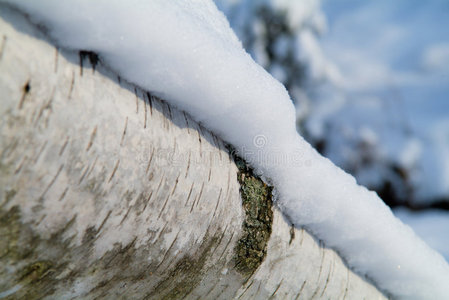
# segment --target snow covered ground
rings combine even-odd
[[[77,50],[83,49],[97,52],[102,62],[109,66],[124,78],[158,94],[172,104],[188,112],[196,119],[231,143],[262,177],[275,186],[278,207],[298,226],[305,226],[328,246],[336,249],[354,270],[369,277],[382,289],[398,298],[417,299],[443,299],[449,295],[449,267],[441,255],[430,248],[394,216],[390,210],[376,194],[357,184],[354,178],[337,167],[313,149],[296,131],[297,112],[285,88],[253,60],[245,51],[224,17],[210,0],[175,1],[154,0],[129,2],[104,0],[92,1],[84,0],[62,1],[42,0],[38,2],[23,0],[3,1],[29,12],[32,21],[41,24],[60,46]],[[320,15],[311,13],[305,22],[294,22],[295,18],[289,19],[291,29],[307,24],[309,30],[297,38],[307,46],[300,52],[302,60],[309,57],[316,67],[312,73],[316,77],[330,78],[336,82],[344,81],[327,62],[309,55],[318,50],[313,31],[319,31],[321,22]],[[278,0],[278,5],[288,7],[291,2]],[[307,5],[295,12],[295,16],[311,6]],[[312,5],[314,1],[303,2]]]

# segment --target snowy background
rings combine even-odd
[[[378,192],[385,202],[395,209],[397,216],[412,227],[427,243],[439,251],[449,260],[449,47],[449,1],[442,0],[359,1],[355,0],[321,1],[310,0],[294,1],[281,0],[251,1],[215,0],[218,7],[225,13],[245,47],[255,60],[286,86],[297,108],[297,126],[302,135],[324,155],[357,178],[358,182]]]

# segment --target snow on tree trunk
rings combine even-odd
[[[326,248],[304,230],[293,228],[271,204],[271,190],[241,162],[232,157],[222,141],[182,112],[168,105],[148,92],[123,81],[102,65],[95,53],[62,51],[52,46],[43,33],[15,11],[2,6],[0,27],[0,299],[69,299],[77,297],[84,299],[111,298],[133,299],[190,298],[223,299],[236,298],[361,299],[380,299],[385,298],[375,287],[349,270],[334,251]]]

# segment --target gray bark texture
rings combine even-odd
[[[123,81],[105,67],[94,53],[61,50],[54,46],[44,34],[21,14],[6,7],[0,8],[0,299],[244,299],[384,299],[384,295],[370,283],[350,270],[333,250],[329,249],[302,229],[292,227],[271,203],[271,189],[258,179],[242,161],[233,157],[223,142],[187,115],[146,91]]]

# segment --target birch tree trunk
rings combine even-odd
[[[231,298],[254,299],[383,299],[384,295],[366,280],[351,271],[333,250],[328,249],[304,230],[292,227],[277,209],[271,207],[271,190],[239,160],[232,157],[222,141],[190,118],[187,114],[172,107],[152,94],[122,80],[102,65],[94,53],[64,51],[53,46],[47,37],[18,12],[0,5],[0,299],[161,299],[182,298],[227,299]]]

